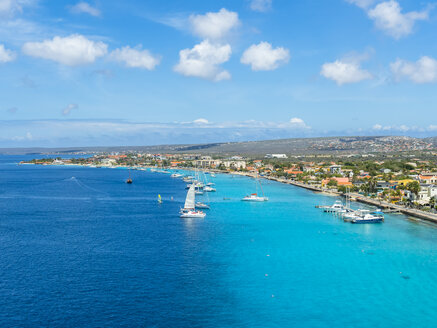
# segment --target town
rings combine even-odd
[[[384,153],[329,155],[312,155],[290,156],[286,154],[268,154],[256,156],[229,156],[194,154],[155,154],[131,151],[93,154],[87,157],[66,159],[54,158],[35,159],[27,163],[37,164],[66,165],[82,165],[96,167],[129,167],[135,169],[150,167],[158,167],[162,169],[197,169],[251,176],[259,175],[264,178],[297,185],[311,190],[345,195],[349,193],[359,194],[376,201],[383,201],[388,203],[432,213],[437,213],[437,161],[435,152],[407,153],[388,154]]]

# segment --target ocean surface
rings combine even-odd
[[[299,188],[270,181],[263,181],[264,191],[271,201],[264,203],[248,203],[239,201],[243,196],[255,190],[253,179],[220,174],[210,180],[216,184],[217,192],[208,194],[211,207],[205,219],[179,219],[178,212],[185,198],[185,183],[166,174],[140,171],[132,171],[134,184],[124,184],[128,170],[118,169],[16,165],[18,161],[32,157],[0,156],[0,327],[331,327],[437,327],[437,227],[398,215],[387,215],[384,223],[375,225],[352,225],[314,207],[320,204],[332,204],[336,199]],[[157,194],[162,194],[163,204],[157,204]]]

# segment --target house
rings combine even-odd
[[[420,182],[420,183],[431,184],[437,184],[437,173],[423,173],[419,175],[418,178]]]
[[[392,189],[394,189],[395,185],[394,183],[385,181],[377,181],[376,186],[377,190]]]
[[[417,203],[424,205],[429,204],[430,200],[434,197],[437,198],[437,187],[436,185],[426,184],[421,184],[420,186],[420,190],[417,196]]]
[[[322,180],[322,187],[326,186],[329,182],[333,180],[337,181],[337,185],[340,186],[351,186],[353,185],[352,182],[350,182],[349,178],[345,178],[334,177],[330,178]]]

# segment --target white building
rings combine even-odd
[[[421,184],[420,186],[420,190],[417,196],[417,202],[422,205],[429,204],[431,198],[436,197],[437,199],[437,186],[435,185],[425,184]]]
[[[342,165],[331,165],[329,169],[330,173],[333,174],[340,174],[342,173],[341,166]]]
[[[266,153],[265,158],[273,158],[282,159],[286,159],[289,157],[285,154],[267,154]]]

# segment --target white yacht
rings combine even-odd
[[[268,201],[269,199],[269,198],[265,196],[260,182],[258,178],[258,175],[256,175],[255,180],[256,189],[256,193],[251,193],[253,194],[248,195],[241,199],[243,201],[261,202]],[[261,190],[262,196],[259,196],[258,193],[258,184]]]
[[[337,201],[331,206],[332,207],[324,208],[324,212],[336,212],[340,211],[344,209],[344,207],[341,201]]]
[[[372,214],[368,213],[362,217],[359,217],[351,221],[351,222],[356,224],[363,223],[381,223],[383,222],[383,218],[376,216]]]
[[[184,207],[180,212],[180,217],[183,218],[203,218],[207,215],[204,212],[196,210],[195,207],[196,207],[195,202],[195,186],[193,185],[192,184],[187,193],[187,194],[185,202]]]
[[[267,201],[269,200],[268,197],[262,196],[258,196],[257,193],[253,193],[253,194],[248,195],[243,198],[242,201],[246,201],[261,202]]]

